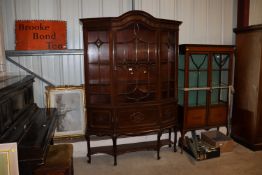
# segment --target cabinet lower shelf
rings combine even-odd
[[[124,154],[124,153],[140,151],[146,150],[151,151],[153,150],[157,150],[157,141],[151,141],[147,142],[143,142],[137,143],[125,144],[117,145],[117,155]],[[91,154],[103,153],[108,154],[113,156],[114,155],[112,151],[113,150],[113,146],[111,144],[110,146],[106,146],[96,147],[91,148]],[[168,139],[166,139],[160,141],[160,147],[167,145],[171,146],[172,143],[173,145],[173,142]]]
[[[130,152],[143,151],[157,151],[162,147],[167,145],[170,147],[171,147],[173,143],[174,147],[174,152],[176,152],[176,146],[171,140],[167,139],[162,139],[164,140],[160,140],[160,144],[158,148],[158,142],[156,141],[141,142],[137,143],[125,144],[121,144],[116,146],[116,152],[114,152],[114,148],[113,145],[107,146],[96,147],[92,147],[90,150],[91,155],[99,153],[102,153],[114,156],[116,158],[117,155],[119,155]],[[91,158],[90,156],[88,162],[91,163]],[[158,154],[158,159],[160,158],[159,155],[159,151]],[[116,166],[116,161],[115,164]]]

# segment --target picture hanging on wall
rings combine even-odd
[[[57,126],[54,137],[56,139],[64,139],[83,138],[83,137],[85,133],[86,122],[85,109],[85,104],[84,87],[82,86],[61,86],[53,87],[47,86],[46,89],[46,103],[48,108],[57,108],[58,114],[57,116],[58,118]]]

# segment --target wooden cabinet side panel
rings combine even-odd
[[[237,35],[237,53],[235,69],[235,83],[234,85],[236,90],[235,97],[236,106],[243,109],[254,112],[255,117],[257,113],[256,109],[258,106],[259,80],[261,68],[260,66],[261,58],[258,54],[256,50],[259,43],[255,42],[257,36],[251,33],[246,33]]]
[[[253,142],[255,138],[257,114],[258,105],[259,85],[259,80],[261,72],[261,66],[260,68],[261,60],[261,55],[257,51],[258,47],[260,43],[257,39],[257,34],[252,32],[251,33],[241,33],[237,35],[237,52],[235,70],[235,88],[233,112],[232,123],[232,131],[233,135],[249,142]]]
[[[256,133],[257,139],[256,137],[256,142],[261,143],[262,143],[262,106],[261,108],[262,104],[262,72],[260,72],[259,89],[258,102],[258,106],[257,123],[256,127],[257,129]],[[257,53],[260,58],[261,62],[260,60],[260,68],[262,68],[262,32],[260,29],[260,33],[258,34],[257,41],[258,39],[257,52],[259,53]]]

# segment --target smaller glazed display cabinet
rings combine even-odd
[[[179,45],[178,76],[178,97],[179,99],[178,116],[181,134],[182,144],[185,133],[189,131],[201,129],[219,128],[221,126],[226,126],[228,131],[228,117],[230,109],[230,99],[232,87],[232,70],[234,51],[234,46],[228,45],[208,45],[187,44],[183,45]]]

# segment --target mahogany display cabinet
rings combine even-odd
[[[178,47],[178,35],[180,22],[171,20],[158,19],[142,11],[130,11],[118,17],[94,18],[80,19],[83,24],[84,46],[84,58],[85,80],[87,119],[86,140],[87,138],[88,162],[91,163],[91,154],[102,153],[107,153],[114,156],[114,164],[117,165],[117,155],[125,152],[141,150],[157,150],[157,156],[159,160],[159,151],[161,146],[171,144],[170,132],[174,129],[176,132],[177,124],[177,69]],[[117,139],[121,136],[138,136],[152,133],[157,134],[157,140],[150,142],[145,142],[133,144],[127,144],[117,145]],[[96,147],[90,147],[90,135],[103,136],[110,136],[114,146]],[[169,131],[169,139],[161,139],[161,136],[164,131]],[[174,138],[174,150],[176,143],[176,138]]]
[[[185,44],[183,45],[179,45],[178,82],[178,94],[179,100],[178,115],[182,141],[182,147],[183,145],[183,139],[186,132],[194,130],[203,129],[217,128],[221,126],[226,126],[228,131],[229,118],[231,90],[232,90],[232,69],[234,54],[234,46],[228,45],[207,45]]]
[[[248,27],[233,29],[236,34],[236,55],[237,57],[235,67],[235,90],[233,110],[232,119],[232,129],[231,136],[236,142],[240,143],[253,150],[262,150],[262,83],[262,24],[259,25],[249,26]]]

